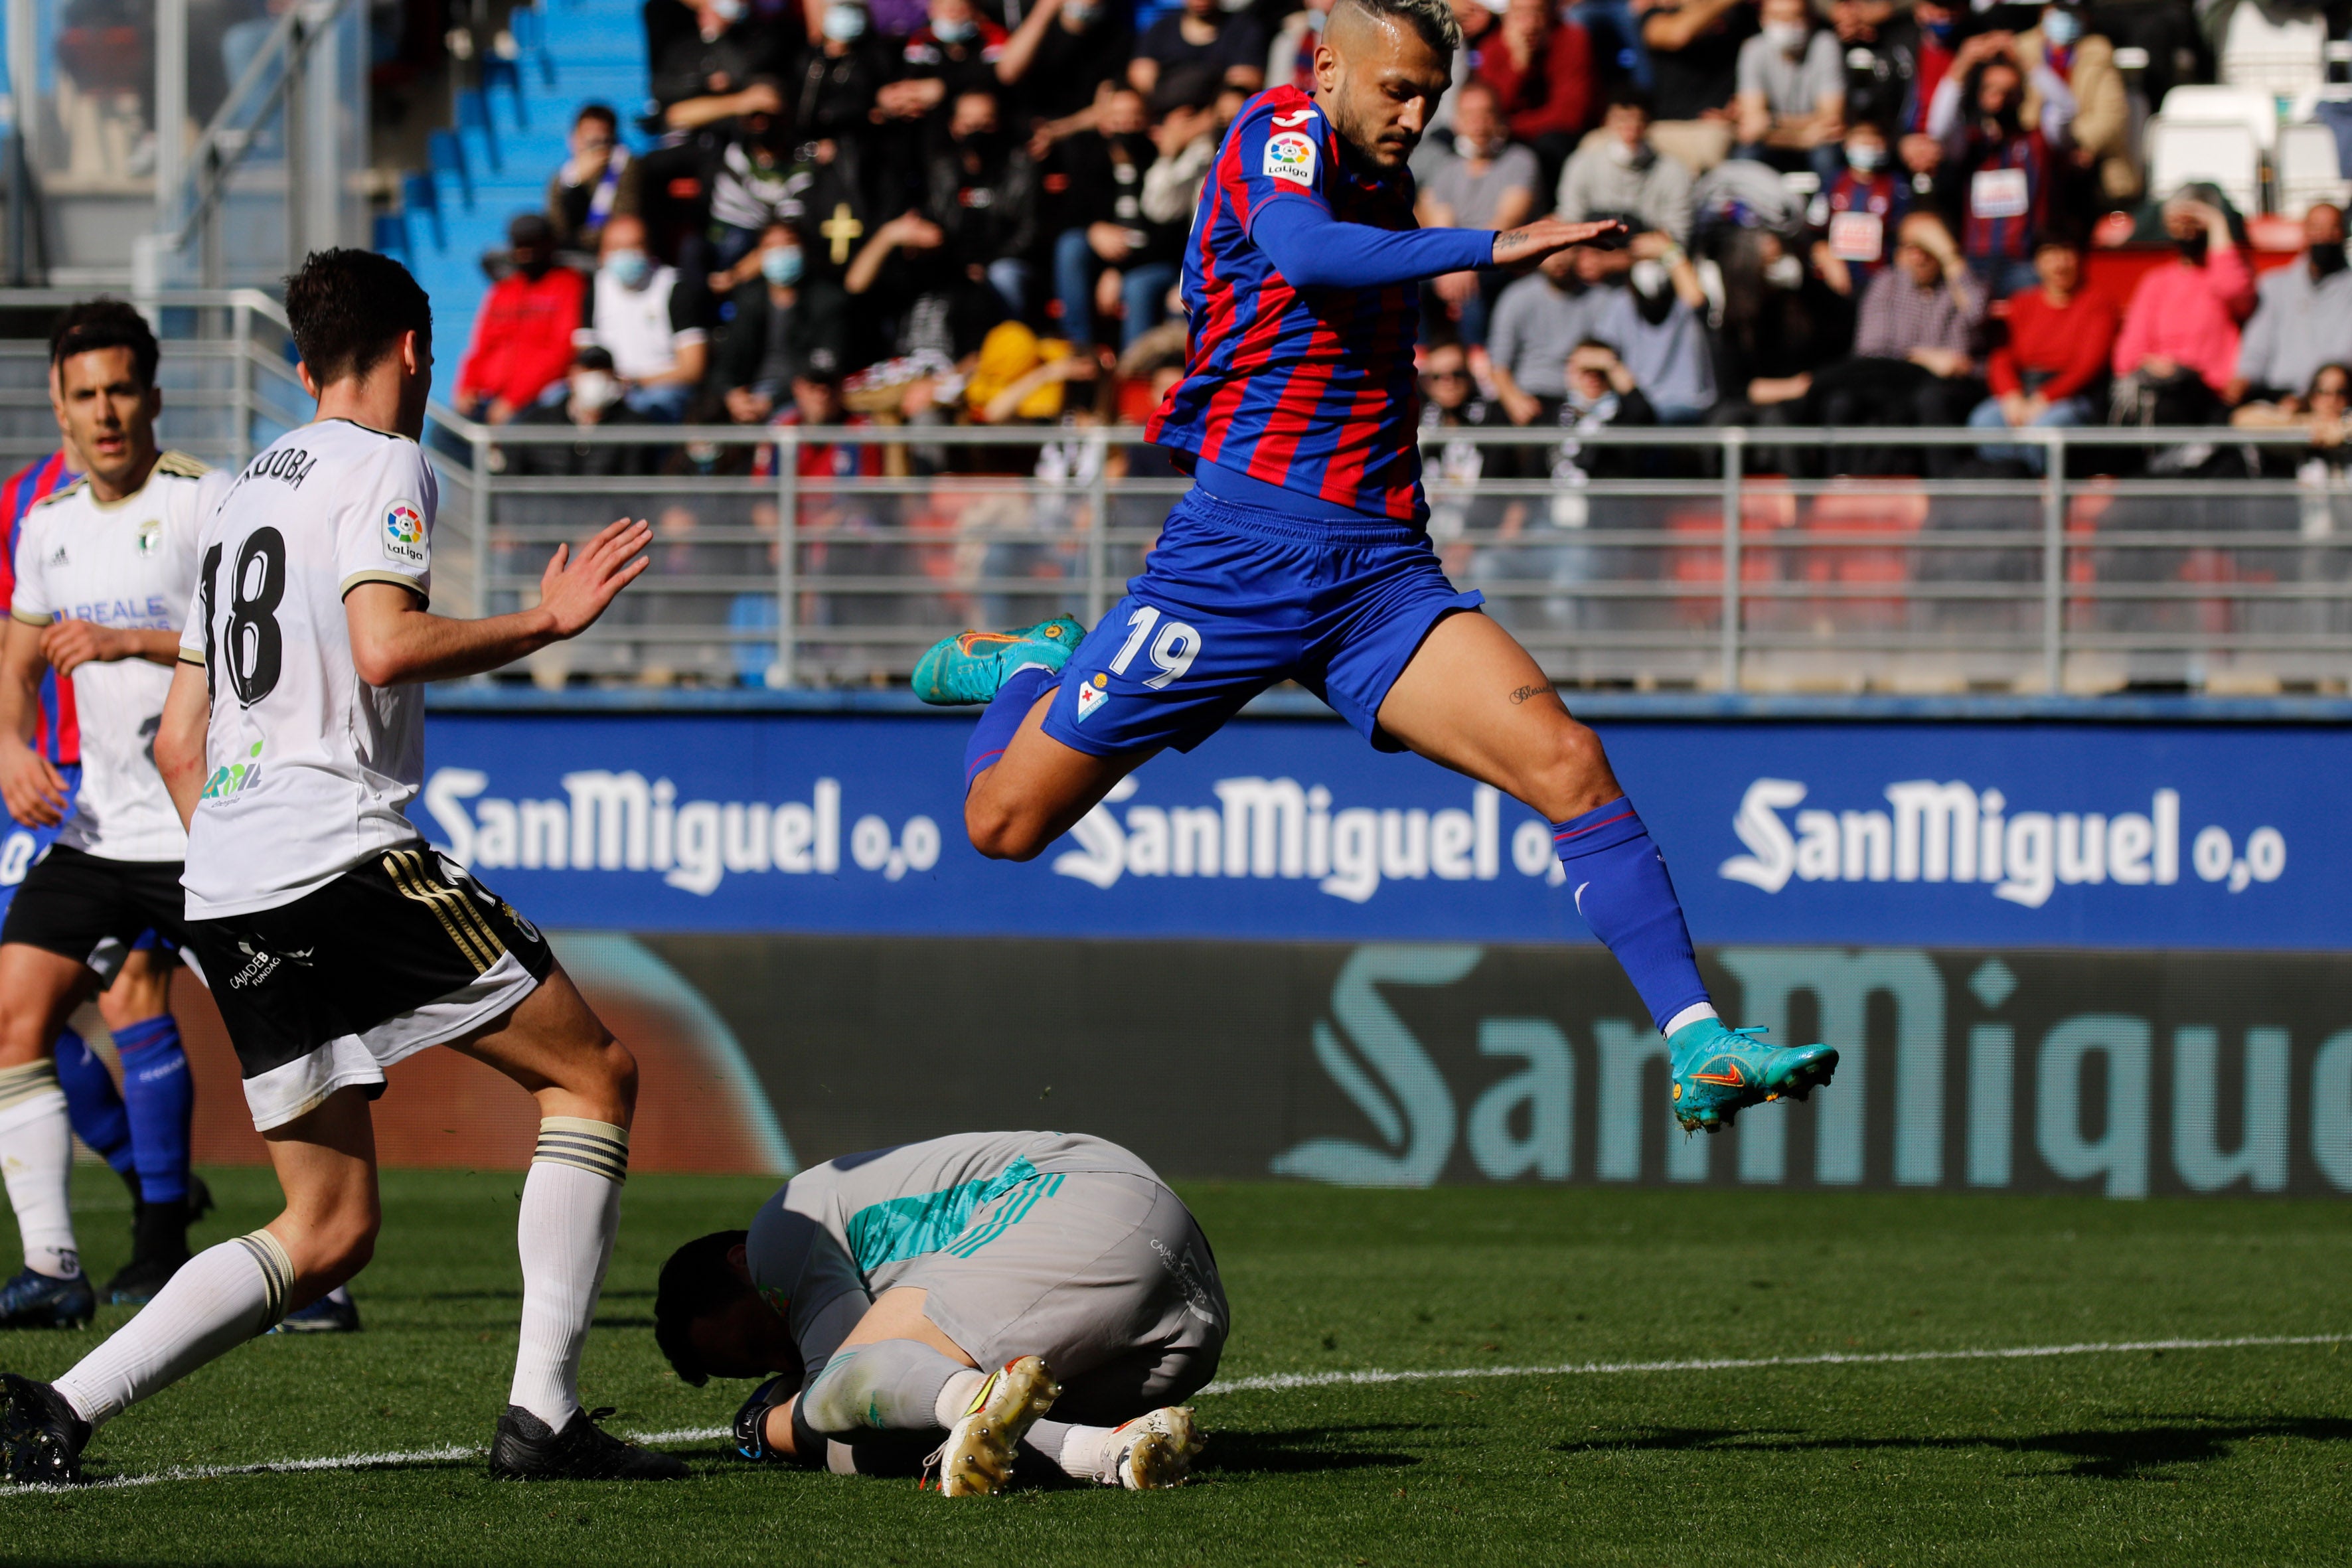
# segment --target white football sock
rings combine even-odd
[[[1040,1420],[1033,1425],[1024,1441],[1055,1463],[1067,1476],[1083,1480],[1104,1480],[1111,1458],[1110,1441],[1117,1428]]]
[[[940,1427],[951,1429],[965,1415],[987,1381],[987,1374],[974,1369],[960,1369],[948,1377],[934,1401],[934,1414]]]
[[[519,1218],[519,1250],[524,1284],[520,1340],[509,1401],[560,1432],[579,1410],[578,1378],[581,1357],[617,1230],[619,1201],[626,1173],[627,1131],[608,1123],[578,1118],[545,1118],[523,1190]]]
[[[71,1137],[66,1100],[58,1082],[54,1060],[47,1055],[36,1062],[0,1071],[0,1169],[21,1232],[26,1268],[51,1278],[70,1279],[81,1274],[69,1204]]]
[[[94,1426],[274,1325],[283,1317],[295,1273],[289,1258],[275,1237],[264,1229],[207,1248],[183,1266],[143,1310],[54,1384],[60,1394]]]

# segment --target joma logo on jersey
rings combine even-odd
[[[246,470],[245,478],[268,478],[280,479],[298,489],[315,466],[317,460],[306,451],[291,448],[278,448],[265,454]]]
[[[1270,137],[1265,148],[1262,174],[1266,177],[1304,184],[1312,184],[1316,161],[1316,143],[1307,136],[1298,132],[1284,132]]]

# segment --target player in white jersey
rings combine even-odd
[[[0,1162],[26,1244],[26,1269],[0,1288],[0,1321],[86,1321],[96,1298],[81,1271],[68,1205],[70,1158],[68,1110],[50,1049],[71,1010],[113,975],[146,933],[178,939],[184,926],[178,882],[185,836],[150,751],[177,658],[180,622],[194,581],[196,530],[226,482],[184,454],[159,452],[155,437],[157,344],[144,322],[129,305],[102,300],[76,309],[52,344],[59,416],[87,474],[35,506],[17,536],[10,625],[0,650],[0,791],[17,822],[62,826],[15,893],[0,930]],[[187,1068],[167,1010],[122,1029],[127,1110],[156,1183],[139,1207],[133,1261],[109,1284],[117,1299],[147,1300],[187,1258],[186,1145],[192,1100]],[[43,673],[50,666],[70,682],[79,719],[81,778],[70,798],[59,772],[30,748]]]
[[[287,310],[318,414],[247,462],[198,538],[197,584],[156,743],[157,763],[190,834],[184,876],[189,938],[211,981],[288,1205],[268,1227],[201,1252],[131,1321],[51,1385],[0,1373],[0,1469],[16,1480],[72,1480],[93,1428],[347,1280],[367,1263],[381,1220],[370,1107],[390,1062],[442,1043],[499,1069],[536,1096],[542,1114],[538,1147],[521,1194],[519,1235],[524,1295],[516,1376],[491,1447],[493,1477],[665,1479],[687,1473],[681,1462],[605,1434],[578,1399],[579,1358],[612,1248],[636,1084],[635,1061],[590,1010],[534,926],[428,847],[404,813],[423,783],[423,681],[479,674],[586,629],[644,566],[650,529],[622,519],[572,556],[559,547],[530,610],[467,622],[429,613],[433,475],[418,444],[432,374],[430,305],[404,268],[380,254],[315,252],[288,282]]]

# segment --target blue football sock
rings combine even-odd
[[[1623,797],[1552,827],[1555,844],[1580,914],[1625,970],[1662,1033],[1710,1001],[1696,965],[1693,945],[1663,858],[1629,800]]]
[[[1037,699],[1059,681],[1059,674],[1033,664],[1007,679],[983,711],[969,741],[963,764],[968,790],[979,773],[996,764]]]
[[[193,1085],[175,1018],[168,1013],[115,1030],[114,1037],[122,1060],[124,1098],[132,1131],[133,1150],[143,1199],[150,1203],[180,1201],[187,1196],[191,1125],[194,1100]]]
[[[120,1174],[133,1169],[131,1129],[121,1093],[109,1068],[76,1031],[67,1027],[58,1037],[55,1049],[58,1078],[67,1100],[68,1117],[74,1133]]]

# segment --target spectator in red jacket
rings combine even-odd
[[[481,303],[454,393],[457,408],[468,416],[503,425],[569,374],[574,358],[573,333],[581,320],[586,281],[578,272],[553,264],[554,235],[549,220],[540,213],[515,216],[508,226],[512,271],[493,285]]]
[[[1580,25],[1557,17],[1550,0],[1511,0],[1496,37],[1479,50],[1475,73],[1495,89],[1513,139],[1534,149],[1540,163],[1538,191],[1551,192],[1587,124],[1594,95],[1593,69],[1588,36]]]
[[[2071,240],[2045,236],[2032,257],[2040,285],[2011,295],[2007,304],[2007,341],[1990,353],[1986,374],[1991,394],[1969,416],[1970,426],[1988,429],[2084,426],[2099,422],[2099,397],[2119,328],[2118,312],[2105,295],[2082,289],[2082,252]],[[2017,459],[2037,475],[2043,471],[2043,449],[2038,447],[1988,446],[1979,450],[1987,459]]]

